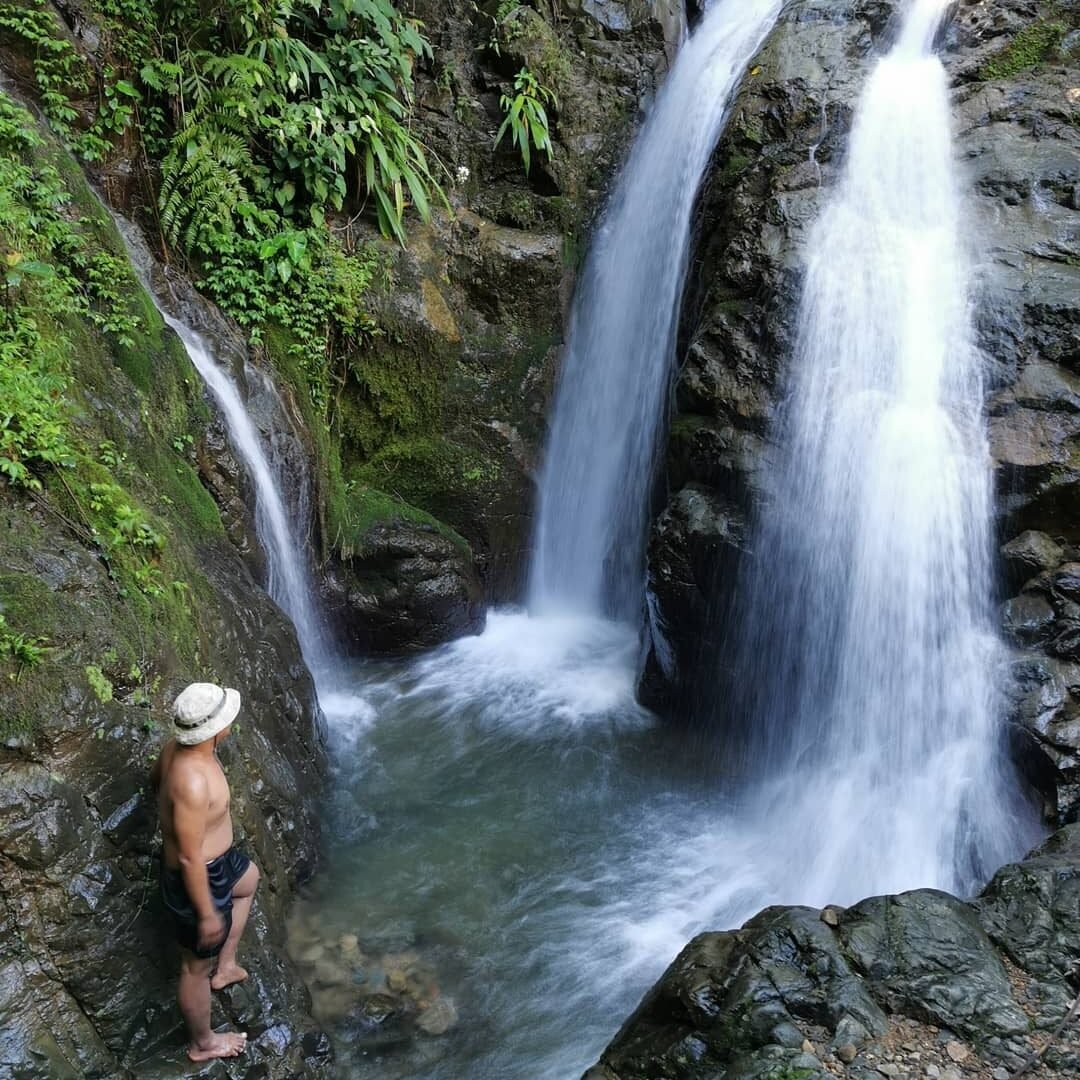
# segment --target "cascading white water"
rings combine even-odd
[[[529,607],[535,613],[580,613],[638,620],[643,595],[644,554],[655,453],[664,412],[688,258],[693,204],[735,88],[780,10],[782,0],[717,0],[680,52],[622,172],[611,203],[590,250],[575,298],[540,486],[534,558],[530,576]]]
[[[169,311],[151,281],[155,260],[136,226],[115,214],[102,201],[102,207],[114,221],[142,285],[165,323],[175,332],[222,413],[230,441],[243,463],[254,486],[256,531],[266,556],[267,572],[266,590],[294,624],[303,657],[315,683],[321,701],[331,693],[328,683],[336,657],[314,603],[308,549],[295,522],[291,519],[281,492],[296,464],[271,460],[237,386],[205,337]],[[304,523],[310,510],[309,490],[294,492],[295,518]],[[262,391],[273,395],[283,417],[286,413],[273,382],[263,373],[248,369],[260,382]]]
[[[308,567],[308,553],[305,545],[300,542],[285,506],[278,482],[256,429],[234,381],[216,360],[209,344],[200,334],[159,307],[163,319],[181,340],[191,360],[222,411],[231,442],[247,469],[255,489],[256,507],[256,530],[267,557],[267,591],[293,622],[304,659],[318,687],[326,673],[331,653],[322,624],[312,602],[313,590]]]
[[[787,778],[774,797],[802,805],[825,843],[812,875],[823,886],[842,877],[870,891],[929,885],[963,892],[1030,838],[1031,821],[1017,809],[1001,759],[994,672],[1000,657],[990,615],[990,462],[982,421],[981,357],[972,340],[966,268],[953,160],[946,74],[931,47],[948,0],[913,0],[898,42],[873,71],[856,112],[843,179],[811,235],[792,381],[780,430],[782,462],[755,540],[758,567],[743,608],[746,628],[739,679],[749,686],[757,768]]]

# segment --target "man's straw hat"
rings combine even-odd
[[[241,704],[240,694],[235,689],[223,688],[211,683],[193,683],[186,687],[177,697],[174,703],[174,733],[177,742],[182,745],[196,745],[212,738],[230,725],[238,714]]]

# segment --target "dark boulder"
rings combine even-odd
[[[1060,1023],[1080,982],[1080,825],[1061,830],[1024,861],[1001,869],[979,899],[969,904],[933,889],[870,898],[848,909],[768,908],[735,931],[701,934],[687,946],[645,998],[585,1078],[591,1080],[755,1080],[781,1076],[937,1076],[957,1067],[984,1075],[995,1069],[1014,1071],[1046,1041],[1044,1031]],[[1068,1035],[1046,1053],[1051,1076],[1070,1076],[1078,1061],[1076,1040]]]
[[[478,632],[483,623],[481,590],[468,547],[459,537],[434,525],[403,520],[391,520],[374,524],[364,532],[348,559],[342,558],[326,577],[328,608],[348,639],[361,651],[392,654],[422,650],[466,634]]]

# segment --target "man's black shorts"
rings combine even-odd
[[[232,925],[232,893],[234,886],[250,865],[250,859],[234,846],[206,865],[212,900],[225,921],[225,933],[219,943],[205,950],[198,948],[198,917],[191,903],[179,868],[161,867],[161,892],[163,901],[173,920],[176,940],[183,947],[201,959],[213,958],[219,954]]]

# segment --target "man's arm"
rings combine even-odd
[[[187,893],[198,917],[198,944],[200,948],[206,948],[217,943],[225,934],[224,920],[213,903],[203,851],[203,844],[209,810],[209,788],[205,776],[196,769],[185,769],[171,785],[173,830],[176,838],[179,866]]]

